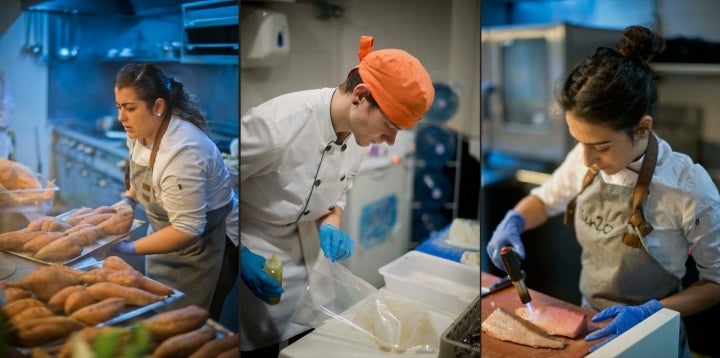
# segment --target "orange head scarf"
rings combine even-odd
[[[371,51],[373,46],[374,38],[370,36],[361,36],[358,53],[359,63],[357,67],[362,80],[370,89],[372,96],[388,119],[400,128],[408,129],[414,126],[429,109],[433,102],[435,93],[431,78],[419,60],[403,50],[395,49],[386,49]]]

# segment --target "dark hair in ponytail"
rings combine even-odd
[[[664,40],[649,29],[641,26],[629,26],[623,32],[623,36],[616,50],[605,47],[599,47],[596,52],[571,71],[556,95],[560,108],[565,112],[570,111],[577,117],[589,123],[625,131],[631,136],[640,119],[645,115],[655,116],[657,108],[657,89],[654,81],[658,78],[648,64],[653,57],[663,51],[665,46]]]
[[[120,89],[130,87],[134,89],[141,100],[151,109],[156,99],[161,97],[165,102],[168,110],[165,111],[164,118],[168,118],[173,114],[182,119],[192,123],[202,130],[207,134],[208,130],[207,123],[198,103],[194,99],[184,88],[183,84],[171,77],[167,77],[158,67],[152,64],[129,64],[122,67],[117,74],[115,86]]]

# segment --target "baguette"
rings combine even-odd
[[[196,305],[190,305],[183,308],[173,310],[161,313],[147,319],[142,322],[147,328],[153,340],[158,341],[162,341],[170,337],[202,327],[208,319],[209,315],[208,311]]]
[[[203,326],[194,330],[171,337],[163,341],[154,351],[152,357],[157,358],[186,357],[214,338],[215,333],[213,329],[207,326]]]
[[[101,282],[88,286],[87,289],[96,299],[100,300],[113,297],[117,297],[124,298],[129,305],[143,306],[164,300],[163,297],[138,288],[124,286],[110,282]]]
[[[116,297],[105,299],[93,304],[86,306],[75,311],[70,316],[88,325],[95,325],[105,321],[121,313],[125,307],[125,300],[121,298]]]
[[[208,342],[203,345],[197,350],[190,355],[189,358],[196,358],[217,357],[222,353],[231,350],[231,349],[239,347],[239,335],[231,335],[220,338],[215,339]]]

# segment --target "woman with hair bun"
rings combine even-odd
[[[663,308],[675,310],[683,316],[693,315],[720,302],[720,194],[706,170],[686,155],[672,150],[669,144],[652,131],[657,112],[656,75],[647,63],[664,49],[664,40],[645,27],[631,26],[625,29],[617,49],[601,47],[571,71],[555,95],[564,113],[570,135],[578,142],[548,180],[520,201],[497,226],[487,247],[488,255],[499,269],[504,269],[499,250],[510,245],[524,260],[525,252],[520,236],[525,231],[540,226],[550,217],[565,212],[565,223],[574,229],[582,250],[579,288],[583,307],[599,311],[591,320],[597,322],[612,319],[606,326],[587,335],[585,340],[599,342],[590,348],[591,352]],[[682,279],[686,271],[685,264],[690,253],[695,260],[700,280],[683,289]],[[679,355],[689,357],[691,353],[682,328]]]

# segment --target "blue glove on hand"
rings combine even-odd
[[[609,318],[615,317],[609,324],[604,327],[589,334],[585,337],[585,341],[593,341],[605,337],[609,337],[608,339],[591,347],[589,352],[593,352],[611,340],[633,327],[637,324],[663,308],[662,304],[657,299],[653,299],[641,305],[637,306],[611,306],[601,311],[592,318],[592,322],[600,322]]]
[[[497,226],[486,248],[487,253],[495,266],[504,271],[505,270],[500,253],[502,248],[506,246],[511,246],[521,259],[525,259],[525,250],[521,241],[520,234],[524,231],[525,219],[520,213],[513,209],[509,211],[501,222]]]
[[[284,290],[278,282],[264,272],[265,258],[254,253],[245,247],[242,247],[240,260],[241,264],[241,277],[246,286],[253,292],[255,296],[268,303],[271,297],[280,297]]]
[[[330,224],[322,224],[319,229],[320,245],[325,256],[333,262],[337,260],[342,260],[350,257],[354,250],[354,243],[350,236],[336,227]]]
[[[137,255],[135,248],[134,243],[129,241],[121,241],[115,245],[110,248],[110,251],[112,251],[119,254],[132,255]]]

